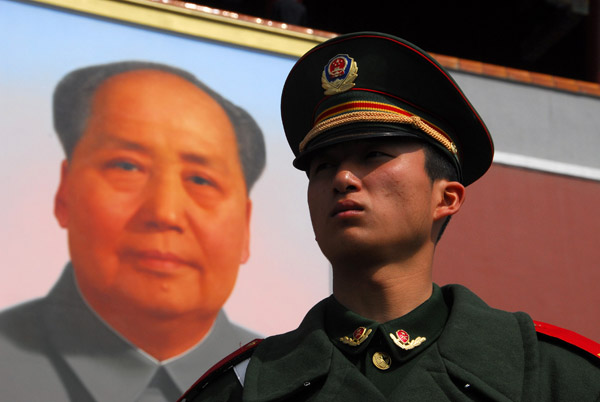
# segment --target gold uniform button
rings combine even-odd
[[[372,361],[375,366],[376,367],[381,370],[386,370],[390,368],[391,364],[391,358],[388,354],[381,352],[375,352],[372,358]]]

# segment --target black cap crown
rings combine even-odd
[[[408,42],[390,35],[372,32],[360,32],[336,37],[316,46],[299,59],[291,71],[284,86],[281,107],[283,124],[289,144],[295,155],[294,166],[302,170],[307,170],[308,156],[316,150],[336,143],[358,139],[388,136],[408,136],[422,139],[440,148],[454,163],[464,184],[468,185],[483,175],[491,165],[493,154],[493,143],[485,124],[448,72],[423,50]]]

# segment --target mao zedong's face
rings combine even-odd
[[[79,287],[88,302],[102,315],[119,308],[167,317],[190,314],[213,315],[220,309],[233,289],[239,266],[248,258],[250,205],[239,157],[234,129],[224,110],[210,97],[192,84],[172,74],[149,70],[139,70],[113,76],[104,82],[95,93],[87,126],[68,163],[64,163],[55,208],[58,221],[68,232],[70,254]]]

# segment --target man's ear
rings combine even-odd
[[[246,263],[249,258],[250,254],[250,225],[252,209],[252,201],[248,198],[246,206],[246,224],[244,230],[245,232],[244,243],[242,246],[242,251],[240,259],[240,263],[242,264]]]
[[[460,183],[455,181],[439,180],[434,185],[435,188],[441,196],[439,198],[435,207],[433,217],[435,221],[453,215],[459,211],[465,200],[466,194],[465,187]]]
[[[59,185],[55,196],[54,211],[55,216],[60,226],[64,228],[68,227],[68,203],[67,199],[68,187],[68,178],[69,168],[68,161],[64,160],[61,165],[61,171]]]

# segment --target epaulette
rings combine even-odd
[[[595,356],[595,357],[600,358],[600,344],[577,333],[576,332],[546,323],[534,320],[533,322],[536,332],[554,338],[559,339]]]
[[[233,369],[238,364],[251,357],[255,349],[263,339],[255,339],[227,356],[215,364],[198,379],[176,402],[181,402],[185,401],[196,393],[205,388],[213,379],[217,378],[229,370]]]

